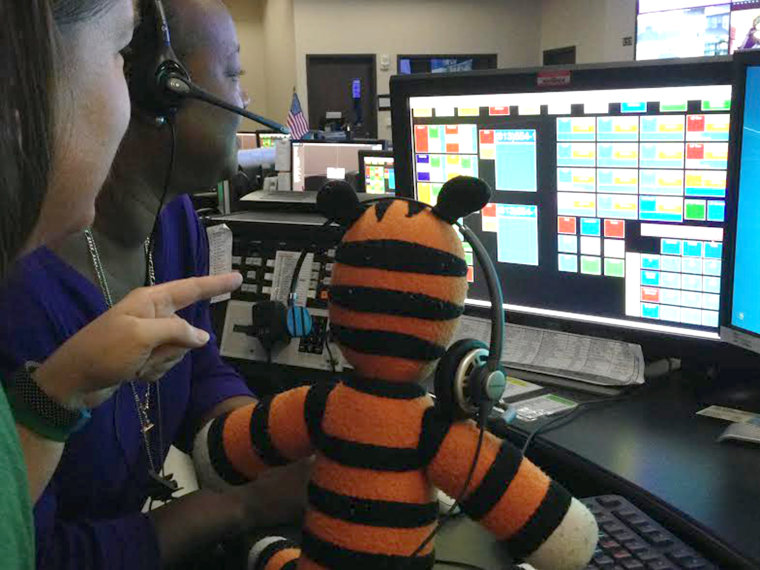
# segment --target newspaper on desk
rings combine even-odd
[[[643,384],[645,366],[642,349],[639,345],[606,339],[516,325],[507,325],[505,332],[505,346],[502,360],[506,367],[603,386],[622,387]],[[463,315],[455,339],[472,338],[489,343],[491,320]]]

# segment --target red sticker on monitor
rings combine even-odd
[[[560,70],[556,71],[542,71],[538,73],[537,84],[540,87],[563,86],[569,85],[571,82],[571,71],[567,70]]]

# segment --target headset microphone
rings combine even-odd
[[[175,114],[184,99],[195,99],[239,115],[265,126],[279,133],[290,134],[289,129],[281,124],[231,104],[209,93],[193,83],[189,74],[179,61],[172,47],[171,35],[165,10],[161,0],[153,0],[156,33],[159,45],[155,61],[147,73],[145,89],[150,93],[148,106],[162,119]]]
[[[238,106],[232,105],[200,88],[189,80],[174,73],[170,73],[163,78],[158,78],[161,82],[163,90],[178,100],[186,98],[195,99],[226,110],[254,121],[282,134],[290,134],[290,130],[286,127],[272,120],[246,110]]]

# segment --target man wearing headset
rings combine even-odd
[[[170,444],[188,450],[197,429],[210,419],[253,401],[243,379],[222,362],[213,341],[191,353],[151,388],[141,381],[124,385],[104,404],[93,410],[91,422],[68,440],[62,461],[35,509],[38,568],[151,570],[177,561],[197,547],[252,527],[286,522],[295,518],[302,508],[306,469],[301,465],[274,473],[268,479],[222,494],[201,489],[143,515],[140,510],[149,496],[158,497],[171,490],[160,471]],[[185,102],[174,118],[175,152],[170,127],[156,123],[154,113],[141,107],[146,87],[135,79],[144,76],[144,66],[153,65],[159,42],[152,2],[146,2],[130,53],[124,54],[133,104],[132,119],[108,181],[98,200],[96,221],[88,235],[76,235],[53,250],[43,248],[25,259],[0,298],[0,369],[9,373],[25,361],[41,361],[65,340],[135,288],[208,272],[208,249],[205,235],[185,193],[203,190],[228,177],[236,167],[236,132],[240,120],[234,115],[198,102]],[[235,27],[229,14],[220,0],[164,0],[176,54],[197,85],[230,103],[243,107],[249,102],[238,81],[241,73]],[[180,314],[194,326],[211,331],[208,304],[199,302]],[[165,206],[159,211],[166,189]]]

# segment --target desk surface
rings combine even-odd
[[[717,443],[716,438],[728,426],[726,422],[695,415],[700,406],[688,385],[678,373],[671,378],[653,381],[647,388],[623,401],[590,408],[580,414],[572,421],[538,438],[536,453],[549,449],[588,463],[589,468],[603,471],[633,493],[639,491],[663,507],[681,515],[732,550],[743,556],[760,568],[760,447],[731,443]]]

